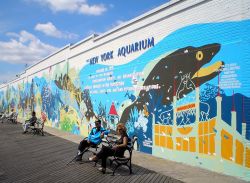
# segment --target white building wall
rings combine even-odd
[[[98,62],[104,65],[114,65],[118,66],[128,63],[144,54],[151,48],[139,51],[120,57],[117,56],[118,48],[138,42],[142,40],[154,38],[154,44],[156,45],[169,35],[174,32],[191,25],[239,21],[250,18],[250,0],[241,0],[237,1],[233,0],[210,0],[190,0],[186,1],[178,0],[173,0],[161,6],[121,25],[101,35],[92,35],[73,45],[67,45],[55,53],[45,58],[36,64],[28,68],[17,78],[7,84],[0,85],[0,90],[5,90],[9,86],[14,86],[16,82],[23,80],[30,83],[35,76],[42,77],[44,73],[48,73],[54,71],[57,66],[63,67],[62,65],[68,63],[69,68],[65,72],[71,72],[70,69],[76,69],[78,73],[84,66],[88,65],[87,60],[96,56],[100,56],[101,54],[113,51],[113,59],[103,62]],[[228,39],[225,45],[245,43],[245,44],[249,44],[249,25],[244,29],[238,30],[238,32],[245,31],[246,33],[246,37],[239,38],[237,34],[233,35],[230,35],[232,39]],[[71,91],[64,94],[65,101],[77,95],[78,88],[71,86],[67,89]],[[243,92],[249,85],[249,77],[241,78]],[[185,152],[180,152],[180,161],[185,158],[188,160],[185,155],[191,158],[193,156]],[[196,30],[195,29],[182,33],[183,38],[189,37],[191,31],[196,32]],[[249,57],[249,55],[245,50],[237,51],[234,54],[245,54],[245,58]],[[50,125],[56,128],[60,126],[60,120],[55,123],[52,120]],[[229,161],[230,171],[223,169],[226,173],[233,172],[235,167],[230,164]],[[49,79],[52,81],[61,77],[50,74]],[[203,40],[203,38],[197,35],[197,37],[190,37],[190,40]],[[212,169],[212,164],[207,158],[204,162],[207,163],[208,168]],[[245,101],[246,109],[250,109],[250,101]],[[75,84],[74,80],[79,76],[72,74],[72,83]],[[133,65],[144,65],[143,61],[140,60]],[[121,70],[125,70],[133,64],[118,68]],[[170,42],[177,42],[182,40],[173,38]],[[245,66],[250,68],[250,62],[246,62]],[[185,46],[192,46],[188,41]],[[55,86],[50,83],[49,87],[53,88]],[[246,75],[250,75],[250,70],[247,71]],[[168,53],[163,53],[165,57]],[[172,156],[176,156],[174,151]],[[171,52],[176,50],[167,50]],[[249,174],[247,179],[250,180]],[[84,73],[87,75],[92,73]],[[73,106],[77,106],[75,102]],[[237,139],[239,135],[237,131]],[[165,154],[163,156],[167,158]],[[69,94],[71,92],[74,94]]]

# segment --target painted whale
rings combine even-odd
[[[189,80],[197,86],[199,86],[208,81],[212,79],[218,75],[224,65],[223,61],[218,61],[212,65],[205,68],[201,67],[208,63],[209,63],[215,55],[219,52],[220,48],[220,44],[214,43],[215,44],[210,44],[199,47],[194,47],[190,46],[183,48],[177,50],[165,57],[158,61],[158,62],[150,72],[144,81],[143,86],[158,85],[158,89],[145,90],[141,90],[137,98],[132,104],[125,108],[120,118],[120,122],[125,123],[129,120],[130,112],[136,107],[138,111],[142,111],[145,105],[150,105],[150,99],[152,102],[152,97],[151,93],[153,92],[155,98],[160,98],[162,105],[170,105],[173,101],[173,96],[176,95],[176,91],[182,83],[183,78],[189,77]],[[187,94],[194,90],[196,87],[185,87],[181,89],[181,94],[178,95],[177,100],[183,98]]]

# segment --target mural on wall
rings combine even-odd
[[[250,34],[244,27],[249,27],[250,20],[235,22],[226,22],[191,25],[175,31],[164,38],[154,43],[146,40],[127,46],[126,54],[141,49],[147,50],[137,58],[125,64],[116,62],[116,56],[112,56],[112,62],[101,62],[93,61],[83,64],[87,60],[80,60],[82,67],[78,67],[69,60],[52,67],[21,81],[16,85],[10,86],[5,90],[0,91],[1,110],[5,111],[10,106],[15,107],[24,119],[24,111],[28,109],[45,113],[48,118],[48,125],[57,128],[76,134],[87,135],[93,124],[95,118],[101,118],[104,127],[114,130],[119,122],[125,123],[130,137],[136,136],[138,140],[137,149],[157,156],[198,166],[237,176],[250,181],[249,169],[250,165],[250,120],[247,112],[250,108],[249,103],[250,99],[249,93],[250,85],[242,83],[249,68],[243,66],[250,51],[249,43],[236,41],[242,40]]]
[[[3,112],[8,111],[8,97],[7,88],[2,88],[0,92],[0,111]]]

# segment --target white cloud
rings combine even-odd
[[[122,24],[126,23],[126,21],[118,20],[116,22],[109,26],[104,29],[107,31],[109,31],[114,28],[117,27]],[[98,32],[93,30],[89,30],[87,34],[86,33],[86,37],[91,35],[94,34],[101,35],[105,33],[106,32]]]
[[[103,4],[99,4],[89,5],[86,0],[29,0],[32,1],[37,2],[45,6],[47,6],[54,12],[64,11],[72,13],[77,13],[89,15],[100,15],[103,13],[107,10],[105,6]]]
[[[42,24],[43,23],[39,23],[35,26],[35,30],[43,32],[44,34],[52,37],[61,38],[70,39],[74,39],[78,38],[78,35],[73,33],[65,32],[63,32],[57,29],[53,24],[54,23],[49,22],[48,23]]]
[[[50,22],[43,24],[39,23],[35,26],[35,30],[36,30],[40,31],[49,36],[60,38],[64,36],[63,35],[62,32],[57,29],[51,22]]]
[[[112,25],[115,27],[125,23],[127,21],[118,20]]]
[[[0,61],[1,61],[14,64],[22,64],[20,63],[29,64],[33,64],[52,53],[58,50],[58,48],[48,44],[46,44],[40,41],[37,37],[32,34],[28,32],[23,30],[19,34],[15,33],[8,33],[7,35],[11,37],[12,38],[8,41],[4,42],[5,41],[0,41],[0,54],[1,56]]]
[[[108,27],[106,27],[107,31],[108,31],[119,26],[120,25],[126,23],[126,21],[118,20],[117,21],[113,23],[113,24]]]
[[[87,4],[82,4],[79,9],[79,12],[83,14],[92,15],[101,15],[104,11],[105,13],[106,9],[104,5],[100,4],[101,5],[96,5],[90,6]]]

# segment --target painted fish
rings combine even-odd
[[[213,59],[213,58],[219,51],[221,46],[217,43],[213,43],[215,44],[210,44],[199,47],[194,47],[190,46],[183,48],[177,50],[163,58],[158,62],[148,75],[145,80],[143,86],[157,85],[158,89],[145,90],[141,90],[135,101],[129,106],[125,108],[120,118],[120,122],[126,123],[129,119],[130,114],[133,109],[136,108],[140,111],[142,111],[145,104],[149,103],[149,106],[152,99],[151,95],[154,91],[154,97],[160,97],[162,105],[170,105],[173,101],[173,96],[178,94],[177,99],[180,99],[195,89],[195,87],[188,87],[187,82],[193,83],[197,86],[201,85],[212,79],[218,75],[224,65],[223,61],[218,61],[212,65],[205,68],[201,67],[208,63]],[[182,81],[186,78],[186,82]],[[181,85],[185,85],[181,88],[180,90]]]

